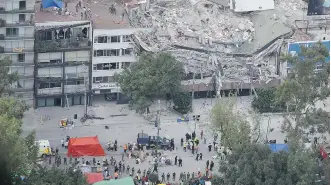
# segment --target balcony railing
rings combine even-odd
[[[91,49],[91,42],[88,38],[84,38],[80,37],[82,38],[61,39],[57,40],[51,40],[43,41],[37,40],[36,39],[35,46],[37,52],[47,52],[56,51],[69,50],[73,49],[76,50]]]
[[[64,92],[67,93],[80,93],[85,92],[86,88],[87,87],[83,84],[84,85],[66,85],[64,89]]]
[[[62,87],[56,87],[54,88],[48,88],[42,89],[38,89],[38,95],[48,95],[61,94],[62,92]]]
[[[7,10],[3,7],[0,7],[0,14],[13,13],[35,13],[35,11],[32,7],[32,9],[27,9],[26,7],[22,7],[18,9]]]
[[[4,27],[6,26],[10,27],[21,26],[27,26],[31,25],[32,26],[34,25],[34,21],[33,19],[31,20],[17,21],[12,23],[8,23],[3,19],[0,18],[0,27]]]
[[[0,40],[19,40],[30,39],[34,39],[34,36],[31,34],[24,34],[10,35],[0,34]]]
[[[20,60],[16,61],[12,61],[14,62],[10,65],[13,66],[30,66],[34,65],[34,60]]]
[[[5,48],[0,46],[0,53],[19,53],[30,52],[34,52],[34,48],[32,47],[23,47],[9,48]]]

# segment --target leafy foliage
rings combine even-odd
[[[257,89],[256,92],[258,96],[257,97],[255,96],[252,102],[252,108],[257,111],[261,113],[270,112],[281,112],[286,111],[286,107],[284,102],[280,103],[276,101],[276,88],[268,88],[264,89]]]
[[[186,114],[191,110],[192,104],[192,98],[190,94],[186,92],[177,92],[172,94],[172,98],[174,105],[174,109],[180,113],[182,114]]]
[[[10,65],[11,67],[12,61],[7,57],[1,60],[0,61],[0,95],[2,95],[5,93],[11,93],[9,92],[10,88],[10,85],[17,81],[18,80],[18,76],[17,73],[13,73],[9,74],[10,70]]]
[[[75,171],[71,168],[65,170],[53,167],[54,168],[49,169],[43,168],[39,168],[36,170],[32,170],[32,171],[27,181],[27,185],[42,185],[40,184],[47,185],[60,185],[58,184],[65,185],[88,185],[86,178],[83,175],[81,171]]]
[[[222,146],[228,147],[232,147],[236,145],[243,144],[247,144],[251,142],[251,128],[249,123],[240,113],[234,112],[234,106],[233,102],[229,101],[219,101],[214,106],[211,111],[212,125],[214,131],[221,134],[221,141]]]
[[[214,180],[219,182],[220,185],[238,184],[239,185],[287,185],[291,184],[296,185],[314,185],[318,179],[315,174],[318,174],[317,164],[316,162],[309,152],[282,152],[272,153],[270,149],[266,145],[259,144],[241,145],[233,149],[233,154],[229,156],[227,162],[221,160],[219,171],[224,175]]]
[[[5,98],[0,98],[0,114],[6,114],[10,117],[16,118],[16,119],[20,120],[23,118],[24,114],[24,112],[28,110],[28,106],[26,105],[24,101],[18,100],[12,97],[7,97]]]
[[[309,48],[302,47],[298,56],[285,55],[283,59],[293,65],[293,73],[277,88],[276,97],[277,102],[286,102],[286,106],[293,106],[293,113],[285,117],[285,121],[282,127],[289,135],[292,139],[301,137],[300,134],[309,130],[314,130],[323,133],[329,131],[329,122],[330,114],[322,109],[316,109],[315,106],[316,102],[325,100],[330,94],[330,89],[329,82],[330,78],[329,69],[329,64],[325,62],[325,57],[329,56],[329,52],[321,43],[317,43],[313,47]],[[316,72],[316,66],[320,66],[318,72]]]
[[[169,54],[165,53],[159,53],[155,54],[149,53],[144,53],[139,59],[139,61],[131,65],[129,69],[124,70],[124,72],[118,75],[117,80],[120,86],[122,91],[126,96],[130,97],[132,106],[136,110],[141,112],[145,112],[152,102],[153,98],[167,94],[178,90],[180,86],[181,80],[183,76],[183,68],[182,64]]]

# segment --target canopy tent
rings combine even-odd
[[[72,156],[72,157],[91,156],[105,156],[105,153],[103,149],[98,140],[98,137],[96,136],[94,137],[90,137],[74,138],[70,138],[68,145],[68,151],[67,155],[68,157]]]
[[[102,173],[86,173],[84,174],[87,178],[87,182],[90,184],[97,183],[95,182],[103,181],[104,179]]]
[[[61,8],[63,7],[63,3],[62,0],[42,0],[42,8],[46,8],[53,7]]]
[[[92,185],[134,185],[134,181],[133,181],[132,177],[124,177],[126,178],[121,178],[116,180],[112,179],[114,180],[103,181],[97,182]]]
[[[269,144],[269,147],[273,153],[274,152],[284,151],[288,152],[289,148],[288,150],[288,145],[286,144]]]

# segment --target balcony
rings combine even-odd
[[[86,88],[87,87],[83,84],[81,85],[66,85],[64,89],[64,92],[68,94],[82,93],[85,92]]]
[[[33,66],[34,64],[34,60],[24,60],[20,61],[20,60],[17,61],[13,60],[13,64],[12,62],[11,66]]]
[[[80,37],[80,38],[63,39],[55,40],[46,40],[44,41],[36,40],[35,43],[36,52],[42,53],[45,52],[52,52],[72,50],[72,51],[79,50],[87,50],[91,49],[91,42],[88,38],[84,38]]]
[[[22,20],[16,21],[12,23],[8,23],[3,19],[0,18],[0,27],[10,27],[25,26],[32,26],[34,25],[34,21],[33,18],[30,20]]]
[[[33,34],[26,34],[14,35],[10,35],[0,34],[0,40],[19,40],[30,39],[34,39],[34,38]]]
[[[34,48],[32,47],[23,47],[9,48],[5,48],[0,46],[0,53],[19,53],[30,52],[34,52]]]
[[[63,65],[62,60],[54,60],[53,62],[53,60],[49,62],[42,62],[38,61],[38,68],[50,67],[63,66],[64,64]]]
[[[4,14],[19,13],[35,13],[35,10],[33,9],[28,9],[25,7],[21,7],[17,9],[7,10],[3,7],[0,7],[0,14]]]
[[[61,94],[62,92],[62,87],[56,87],[54,88],[48,88],[42,89],[38,89],[38,95],[52,95]]]

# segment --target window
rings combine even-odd
[[[105,76],[101,77],[94,77],[93,79],[93,83],[106,83],[115,82],[115,80],[113,76]]]
[[[6,28],[6,36],[9,37],[13,37],[18,36],[19,32],[19,28]]]
[[[97,39],[97,43],[107,43],[107,36],[99,36]]]
[[[17,83],[17,88],[23,88],[25,81],[23,80],[18,80]]]
[[[25,54],[18,54],[18,62],[22,62],[21,63],[25,62]]]
[[[61,82],[50,82],[48,83],[47,81],[46,83],[42,83],[39,85],[39,89],[52,88],[61,87]]]
[[[119,43],[120,41],[120,36],[112,36],[111,39],[111,43]]]
[[[54,64],[61,63],[61,59],[53,59],[55,60],[50,60],[50,63]]]
[[[25,23],[26,19],[26,15],[24,14],[19,14],[19,23]]]
[[[131,42],[131,35],[124,35],[123,38],[123,42]]]
[[[25,10],[26,8],[26,1],[19,1],[19,10]]]
[[[122,68],[125,69],[129,68],[131,63],[132,62],[123,62],[122,64]]]
[[[93,83],[100,83],[102,81],[102,77],[93,77]]]
[[[93,66],[93,70],[106,70],[119,69],[119,63],[103,63],[101,64],[94,64]]]
[[[94,51],[94,55],[95,57],[102,56],[119,56],[120,52],[120,49],[113,49],[111,50],[96,50]]]
[[[122,55],[132,55],[133,49],[132,48],[128,48],[126,49],[122,49],[123,53],[122,51]]]

